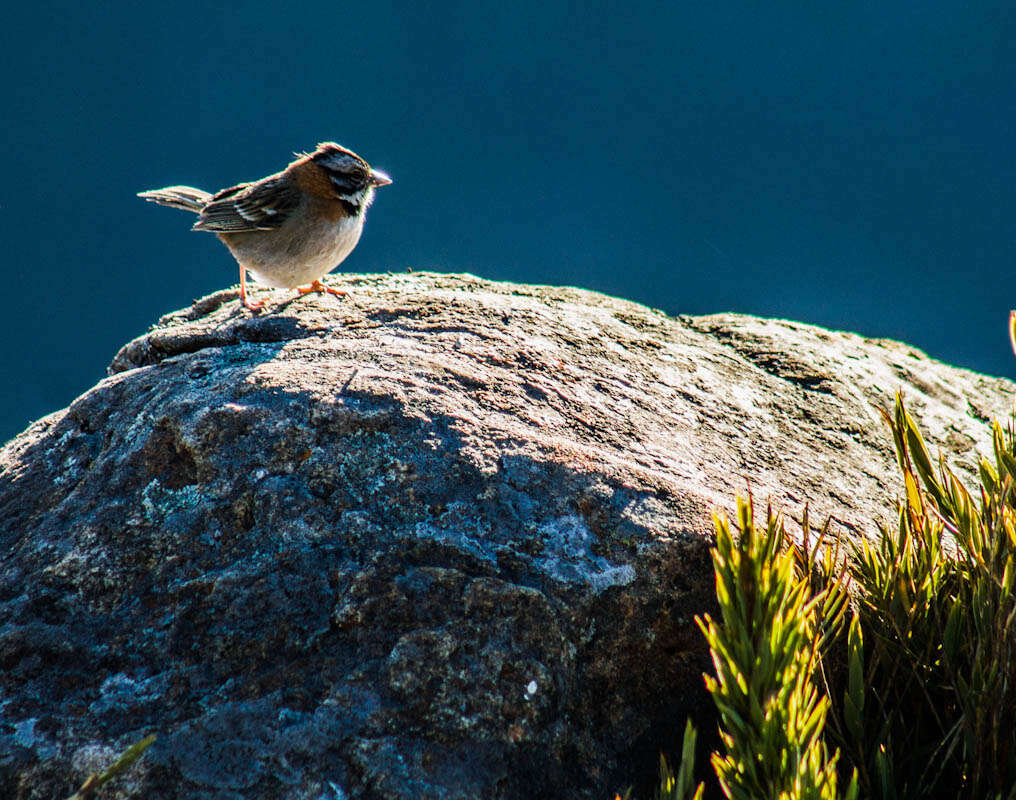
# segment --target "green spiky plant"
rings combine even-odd
[[[830,758],[821,739],[825,720],[842,748],[841,769],[855,769],[845,796],[890,800],[935,797],[1016,800],[1016,514],[1016,417],[1006,428],[993,424],[994,463],[982,458],[977,501],[940,459],[936,468],[917,426],[898,394],[893,412],[884,414],[891,430],[905,489],[894,530],[881,526],[877,544],[863,543],[846,565],[855,588],[853,617],[843,636],[844,596],[841,562],[822,535],[811,548],[806,513],[803,545],[789,544],[781,522],[770,513],[764,531],[754,526],[750,504],[738,500],[740,538],[735,545],[726,521],[718,518],[714,561],[722,623],[701,619],[717,673],[705,679],[720,713],[723,752],[711,759],[726,798],[835,797],[837,753]],[[660,799],[685,800],[691,796],[694,730],[688,725],[678,781],[663,762]],[[833,685],[826,697],[817,693],[816,673]],[[844,647],[828,645],[838,635]]]
[[[884,413],[892,431],[905,489],[895,532],[884,528],[876,545],[863,544],[852,564],[860,604],[848,637],[850,677],[843,704],[841,733],[851,760],[857,764],[866,796],[891,800],[929,797],[1016,798],[1016,737],[1011,726],[1016,713],[1016,531],[1016,430],[993,424],[994,464],[982,458],[977,502],[940,458],[936,469],[917,426],[897,394],[893,414]]]
[[[155,735],[149,735],[122,752],[113,763],[101,773],[92,773],[75,793],[67,800],[87,800],[93,797],[100,788],[128,770],[137,761],[142,757],[147,749],[156,739]]]
[[[830,756],[821,738],[830,700],[819,692],[815,679],[822,649],[841,625],[848,596],[843,584],[831,579],[832,564],[812,561],[817,549],[802,559],[789,548],[782,518],[769,511],[765,528],[754,525],[751,502],[737,499],[739,537],[735,540],[725,516],[715,516],[717,542],[712,554],[721,619],[696,618],[709,644],[716,673],[705,681],[719,712],[723,753],[713,753],[711,763],[725,796],[734,800],[832,800],[837,797],[836,752]],[[659,797],[674,800],[690,797],[694,731],[688,726],[678,779],[673,779],[664,760]],[[820,590],[813,590],[813,572],[830,577]],[[845,797],[856,798],[856,782],[852,780]],[[701,784],[693,797],[702,797]]]
[[[695,747],[697,735],[695,729],[689,719],[685,727],[680,765],[677,774],[672,772],[666,759],[661,754],[660,763],[660,784],[656,794],[656,800],[702,800],[706,786],[701,783],[694,787],[693,771]]]

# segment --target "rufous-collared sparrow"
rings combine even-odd
[[[373,203],[376,187],[391,184],[391,179],[351,151],[333,142],[320,143],[314,152],[301,154],[282,171],[254,182],[242,183],[213,194],[187,186],[174,186],[138,193],[145,200],[197,213],[198,219],[191,229],[214,232],[235,256],[240,268],[240,301],[250,310],[260,310],[265,301],[252,302],[247,299],[246,276],[248,270],[257,282],[275,288],[297,288],[299,293],[322,292],[344,295],[340,290],[324,286],[319,279],[337,266],[355,247],[361,235],[367,208]]]

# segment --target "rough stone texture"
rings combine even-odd
[[[160,738],[143,760],[105,796],[148,798],[602,798],[653,771],[657,753],[704,704],[700,674],[708,665],[692,616],[711,605],[710,512],[750,486],[794,515],[810,500],[813,519],[832,514],[848,537],[872,535],[872,518],[888,514],[898,485],[886,431],[876,411],[901,386],[934,447],[962,466],[989,449],[988,418],[1006,413],[1014,385],[937,363],[908,346],[787,322],[728,315],[676,319],[638,305],[580,290],[490,283],[472,276],[421,274],[337,277],[350,297],[277,295],[265,314],[251,316],[225,291],[167,317],[116,355],[109,377],[64,410],[40,420],[0,451],[0,797],[61,798],[122,748],[153,731]]]

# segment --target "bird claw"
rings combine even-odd
[[[297,287],[296,291],[301,296],[311,293],[327,293],[342,297],[347,295],[347,292],[323,285],[319,280],[315,280],[307,287]]]

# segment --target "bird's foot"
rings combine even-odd
[[[265,305],[265,301],[252,301],[248,300],[246,288],[246,269],[241,265],[239,270],[240,282],[240,289],[239,296],[241,304],[250,311],[257,312],[261,310]]]
[[[315,280],[307,287],[298,287],[296,290],[300,296],[312,293],[328,293],[339,297],[346,296],[347,292],[326,286],[319,281],[321,280]]]

